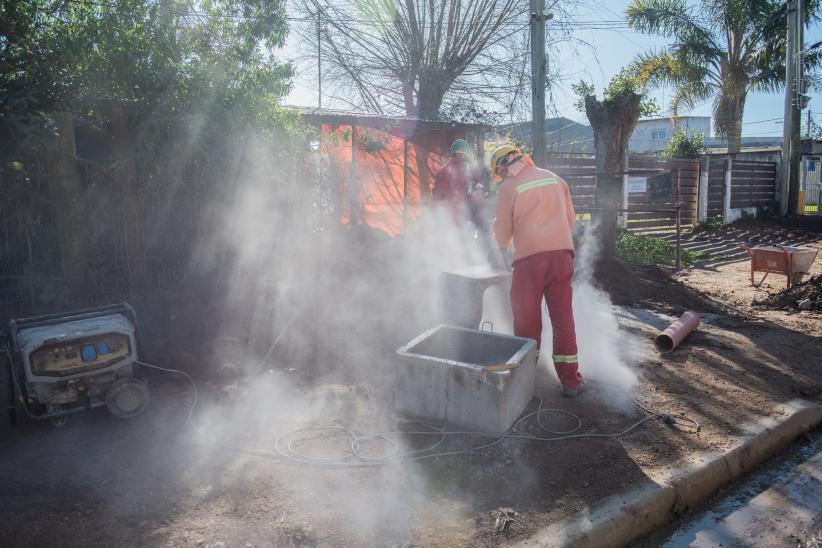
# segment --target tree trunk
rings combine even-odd
[[[418,141],[416,131],[411,135],[405,137],[414,148],[414,161],[420,188],[420,197],[423,203],[429,202],[432,198],[432,179],[428,163],[428,159],[430,152],[426,147],[420,144],[427,142],[426,136],[423,132],[420,139]]]
[[[427,90],[421,90],[418,94],[417,100],[418,114],[419,118],[425,120],[440,120],[440,110],[443,98],[443,94],[435,89],[429,89]]]
[[[623,184],[623,174],[628,143],[639,116],[640,95],[630,94],[599,102],[593,95],[585,98],[586,114],[592,126],[596,149],[596,167],[598,174],[595,196],[595,206],[598,210],[594,216],[594,225],[599,232],[604,257],[613,257],[615,249],[618,210],[622,208]]]
[[[739,119],[730,121],[730,125],[728,133],[728,153],[732,154],[740,152],[741,146],[741,119]]]
[[[60,112],[54,114],[58,132],[58,150],[48,162],[48,181],[49,197],[55,208],[55,221],[58,240],[60,264],[64,290],[60,305],[72,306],[86,300],[85,290],[88,273],[89,243],[87,227],[88,222],[83,189],[77,171],[73,114],[66,112]]]
[[[420,78],[420,90],[417,94],[417,116],[422,120],[441,120],[440,111],[445,91],[451,84],[447,82],[435,82],[431,79]],[[420,185],[422,201],[427,201],[431,199],[432,177],[429,167],[429,155],[433,152],[417,144],[415,158]],[[430,136],[420,140],[423,142],[431,142]]]
[[[734,154],[740,152],[741,146],[742,121],[746,96],[742,96],[734,98],[728,101],[727,124],[728,154]]]
[[[728,137],[728,153],[732,154],[740,152],[741,148],[742,119],[741,114],[734,117],[729,120]]]
[[[122,244],[125,272],[130,292],[134,292],[138,284],[147,282],[144,275],[147,271],[144,262],[144,224],[147,220],[143,218],[137,179],[133,135],[128,125],[127,116],[120,101],[112,100],[110,104],[110,112],[113,155],[115,159],[115,169],[121,193],[122,229]]]
[[[414,99],[413,88],[413,82],[403,81],[402,84],[403,96],[406,112],[406,116],[416,118],[418,113],[417,106]]]

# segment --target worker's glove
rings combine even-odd
[[[492,268],[503,270],[511,270],[510,257],[510,253],[504,249],[492,247],[488,255],[488,262]]]

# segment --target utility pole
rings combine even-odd
[[[783,127],[782,162],[782,180],[780,190],[780,214],[784,216],[788,214],[790,210],[789,206],[790,192],[793,183],[792,178],[791,160],[792,156],[791,151],[792,146],[794,101],[795,93],[794,87],[796,79],[795,70],[796,51],[795,46],[795,16],[797,0],[787,0],[786,7],[787,33],[786,38],[786,70]]]
[[[530,31],[531,55],[532,105],[532,158],[537,166],[545,168],[545,94],[546,72],[545,41],[545,21],[554,17],[545,9],[545,0],[530,0]]]
[[[806,106],[804,99],[804,77],[802,52],[804,48],[804,18],[803,14],[804,0],[794,0],[795,9],[794,14],[794,46],[795,50],[794,65],[794,73],[795,77],[794,84],[792,122],[791,127],[790,172],[790,182],[788,206],[790,215],[799,215],[799,194],[801,186],[801,112]]]
[[[786,7],[787,26],[786,47],[786,77],[782,164],[782,183],[780,191],[780,214],[785,215],[793,215],[798,213],[800,184],[801,142],[801,110],[805,108],[807,98],[804,94],[804,81],[802,56],[804,37],[804,21],[802,0],[788,0]]]
[[[322,10],[318,8],[317,15],[317,51],[318,73],[318,109],[322,109],[322,73],[321,54],[321,50],[322,14]]]

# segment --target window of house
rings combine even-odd
[[[667,140],[667,130],[653,130],[655,131],[651,131],[651,140]]]

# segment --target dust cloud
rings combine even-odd
[[[208,481],[202,499],[211,501],[219,489],[253,500],[279,501],[271,519],[293,523],[304,532],[321,523],[352,542],[383,545],[409,542],[434,520],[441,524],[472,523],[470,503],[454,502],[452,509],[431,516],[430,501],[440,487],[424,462],[395,462],[387,466],[339,467],[360,460],[352,452],[371,458],[407,454],[432,440],[392,435],[398,446],[371,433],[396,431],[399,426],[393,415],[392,388],[396,349],[441,321],[439,275],[443,270],[485,264],[487,250],[468,228],[455,226],[448,211],[428,206],[399,239],[362,225],[341,229],[336,203],[341,174],[315,154],[300,169],[262,144],[245,142],[235,153],[232,178],[215,198],[218,205],[203,221],[203,243],[192,267],[210,274],[214,282],[214,308],[208,319],[215,332],[204,374],[208,382],[192,421],[197,425],[191,467]],[[591,283],[591,270],[597,247],[586,239],[580,247],[576,258],[575,309],[581,367],[586,378],[603,386],[586,398],[605,393],[607,405],[625,410],[637,378],[628,364],[633,360],[606,295]],[[493,320],[495,332],[512,332],[506,287],[493,287],[485,294],[486,318]],[[551,348],[550,323],[546,317],[542,348]],[[553,372],[547,351],[540,365]],[[534,473],[522,466],[523,478]]]
[[[594,266],[601,253],[596,227],[586,223],[580,226],[582,232],[579,238],[575,258],[575,276],[573,286],[574,292],[573,301],[580,370],[585,378],[605,396],[603,403],[615,409],[625,412],[634,411],[633,392],[638,383],[638,378],[630,364],[641,362],[648,349],[634,333],[619,329],[619,323],[609,296],[594,284]],[[543,332],[543,348],[551,348],[550,320],[543,308],[546,327]]]
[[[272,154],[262,143],[244,143],[236,152],[233,177],[215,200],[219,205],[203,222],[203,243],[192,266],[209,273],[214,281],[214,338],[206,374],[212,389],[204,392],[193,419],[196,429],[197,466],[213,485],[230,491],[241,484],[246,491],[283,499],[282,518],[307,530],[318,522],[357,542],[384,545],[411,541],[420,520],[433,519],[426,507],[436,483],[414,462],[393,463],[387,466],[339,467],[360,460],[351,453],[375,459],[405,454],[433,441],[424,437],[410,440],[394,434],[398,447],[384,438],[369,437],[369,432],[396,432],[392,392],[396,349],[440,321],[438,277],[443,270],[485,262],[486,252],[466,227],[455,226],[448,211],[429,206],[401,238],[391,238],[364,225],[340,228],[337,190],[346,171],[326,164],[315,151],[302,166]]]

